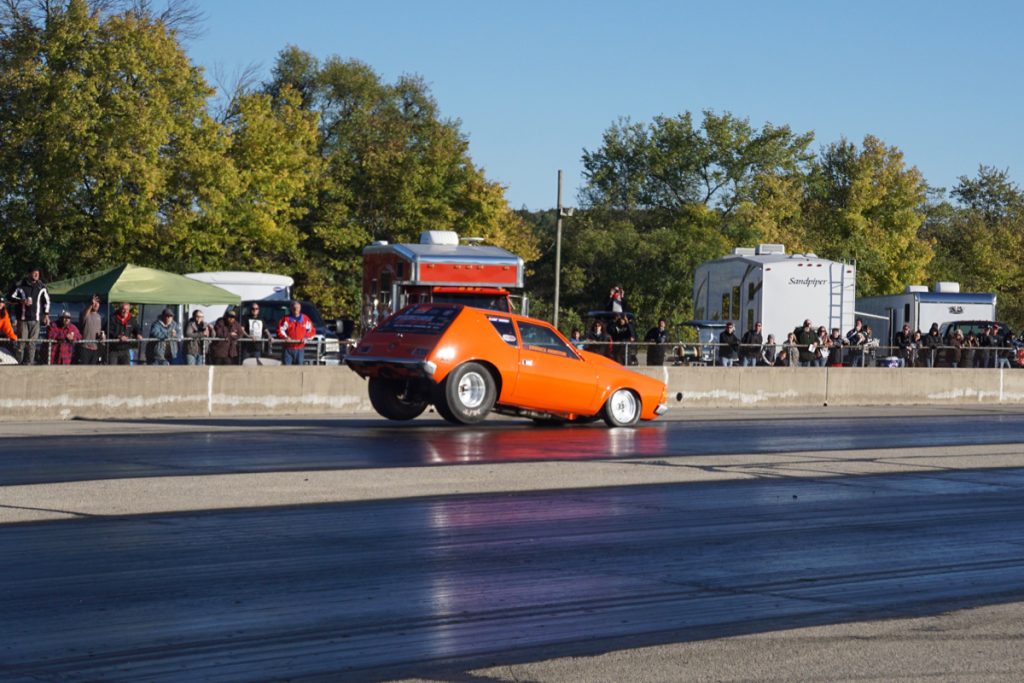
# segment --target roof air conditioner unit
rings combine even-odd
[[[772,243],[761,243],[756,249],[757,255],[765,255],[774,254],[783,255],[786,253],[784,244]]]
[[[905,290],[905,293],[927,293],[928,291],[927,286],[919,285],[908,285]]]
[[[420,238],[420,244],[429,245],[458,246],[459,242],[458,234],[454,231],[429,230],[421,233]]]
[[[934,287],[934,292],[939,293],[960,293],[960,283],[947,281],[940,282],[937,282]]]
[[[737,247],[733,249],[732,255],[741,256],[755,256],[755,249],[748,247]]]

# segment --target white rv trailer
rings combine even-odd
[[[907,323],[912,331],[920,329],[923,333],[927,333],[932,323],[937,323],[942,330],[945,323],[963,320],[982,321],[995,321],[997,296],[992,293],[962,293],[958,282],[937,282],[932,292],[922,285],[909,285],[903,294],[868,297],[857,299],[857,313],[871,314],[872,319],[864,322],[873,326],[873,334],[884,344],[893,345],[893,336]]]
[[[822,325],[829,329],[837,327],[844,333],[853,326],[855,297],[856,265],[820,258],[814,254],[786,254],[783,244],[762,244],[755,248],[738,248],[723,258],[703,263],[694,272],[694,319],[732,321],[739,335],[752,328],[755,322],[762,321],[764,337],[772,333],[778,343],[782,343],[789,332],[801,326],[805,319],[810,319],[815,327]]]
[[[210,272],[188,273],[185,277],[215,285],[240,296],[242,301],[253,300],[288,300],[294,281],[290,276],[267,273],[235,271],[216,271]],[[203,311],[207,319],[212,322],[223,315],[227,307],[223,305],[211,306],[192,305],[190,309]]]

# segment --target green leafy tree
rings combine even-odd
[[[690,316],[693,272],[698,263],[723,255],[733,246],[780,238],[800,223],[804,173],[812,156],[808,151],[812,134],[795,135],[789,127],[767,124],[758,129],[734,114],[705,111],[699,126],[689,112],[673,117],[656,117],[649,125],[620,119],[605,132],[600,149],[583,153],[584,172],[587,183],[580,196],[585,212],[567,223],[562,298],[569,312],[602,306],[611,284],[623,284],[632,308],[641,315],[641,329],[661,316],[677,322]],[[548,271],[546,259],[538,270]]]
[[[927,219],[921,231],[922,237],[935,245],[936,256],[928,268],[929,277],[936,281],[950,280],[960,282],[965,291],[998,293],[998,313],[1002,319],[1012,322],[1016,330],[1024,320],[1024,280],[1024,192],[1011,180],[1007,171],[980,165],[976,177],[961,176],[951,193],[954,203],[936,196],[928,206]]]
[[[125,260],[165,267],[179,252],[216,250],[217,236],[197,232],[198,214],[221,201],[229,174],[223,169],[227,138],[205,110],[212,91],[181,49],[174,31],[144,11],[129,10],[108,15],[83,0],[33,6],[8,3],[5,29],[0,39],[0,220],[5,226],[1,245],[16,270],[36,261],[55,276],[77,273]]]
[[[370,67],[362,62],[331,57],[322,63],[296,47],[282,50],[265,91],[273,94],[289,86],[303,95],[303,106],[320,114],[320,154],[324,166],[315,194],[308,196],[308,214],[300,224],[309,260],[309,277],[303,285],[352,315],[358,310],[362,248],[372,240],[415,241],[423,230],[455,230],[464,236],[481,236],[530,260],[537,254],[533,236],[521,219],[509,209],[501,186],[486,179],[469,157],[467,140],[459,129],[459,121],[444,119],[422,79],[405,75],[392,84],[384,83]]]
[[[923,223],[927,186],[919,171],[904,164],[902,152],[872,136],[866,136],[861,148],[844,139],[825,148],[815,163],[809,179],[803,215],[806,221],[806,246],[820,255],[834,259],[856,259],[858,266],[858,296],[901,292],[906,284],[921,282],[933,254],[931,242],[919,238],[919,230]]]

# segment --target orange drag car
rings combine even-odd
[[[667,410],[667,388],[662,382],[627,369],[602,356],[576,349],[552,326],[540,320],[453,304],[426,303],[409,306],[393,315],[366,336],[344,361],[368,382],[369,398],[376,411],[390,420],[408,420],[419,416],[431,403],[448,422],[469,424],[483,420],[491,411],[530,418],[545,424],[601,418],[610,426],[633,426],[640,420],[651,420]]]

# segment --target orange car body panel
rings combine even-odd
[[[642,405],[641,419],[650,420],[657,416],[656,409],[667,401],[666,383],[628,369],[605,357],[577,349],[548,323],[527,317],[452,304],[427,303],[410,306],[393,315],[365,337],[346,358],[346,363],[361,376],[418,377],[440,384],[455,367],[474,360],[492,368],[499,382],[496,406],[570,417],[588,417],[598,415],[611,393],[622,388],[632,389],[640,398]]]

